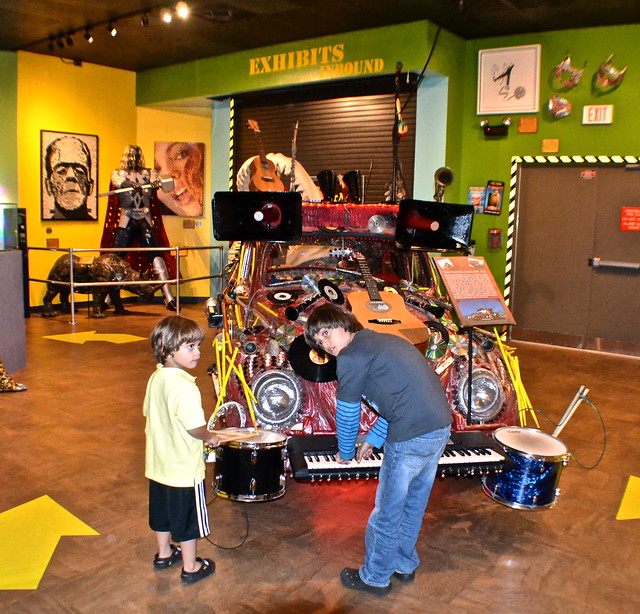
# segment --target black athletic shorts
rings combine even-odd
[[[208,513],[206,505],[204,481],[193,487],[173,487],[149,480],[149,526],[153,531],[164,532],[169,532],[173,541],[178,542],[188,541],[206,536],[210,533]]]

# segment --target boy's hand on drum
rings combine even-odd
[[[218,447],[221,443],[219,438],[213,433],[209,432],[210,434],[209,438],[205,441],[206,444],[212,447]]]
[[[207,444],[213,447],[216,447],[220,445],[220,441],[216,434],[208,429],[207,426],[202,426],[187,431],[193,438],[199,439],[203,441]]]

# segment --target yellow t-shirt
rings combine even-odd
[[[146,436],[145,477],[166,485],[178,487],[189,487],[200,483],[205,477],[205,468],[202,441],[191,436],[187,431],[206,425],[200,392],[192,375],[179,368],[167,367],[158,363],[156,370],[151,376],[148,382],[143,407],[143,413],[146,418],[145,432]]]

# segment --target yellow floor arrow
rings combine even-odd
[[[616,517],[617,520],[632,519],[640,519],[640,477],[630,476]]]
[[[65,334],[45,336],[45,338],[49,339],[78,344],[83,344],[89,341],[102,341],[111,343],[122,344],[142,340],[146,340],[146,338],[127,334],[99,334],[95,331],[88,331],[84,332],[72,333]]]
[[[36,589],[39,584],[61,536],[66,535],[100,535],[96,531],[80,520],[48,496],[45,495],[0,514],[0,580],[0,589],[7,590]]]

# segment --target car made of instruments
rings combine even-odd
[[[399,205],[307,204],[302,206],[302,236],[296,241],[237,241],[230,244],[225,289],[208,304],[209,324],[221,327],[214,344],[215,360],[210,369],[218,399],[212,420],[233,428],[254,424],[261,429],[273,429],[288,436],[335,434],[336,369],[334,359],[320,356],[304,342],[303,327],[310,310],[324,302],[332,302],[352,311],[365,327],[402,336],[418,347],[442,382],[454,418],[453,431],[490,430],[515,423],[517,415],[516,392],[494,331],[475,327],[461,332],[452,306],[440,283],[429,250],[399,248],[393,232]],[[367,432],[377,417],[364,401],[360,429]],[[473,361],[469,369],[469,342]]]

